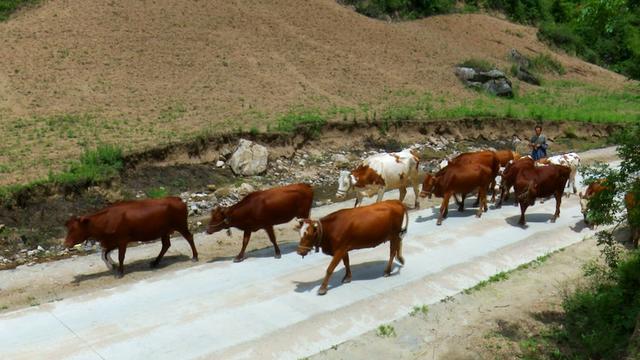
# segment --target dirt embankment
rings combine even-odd
[[[5,260],[0,266],[11,267],[24,262],[40,261],[53,257],[68,255],[60,248],[58,239],[64,235],[64,222],[72,215],[87,213],[103,207],[112,201],[146,196],[151,192],[160,188],[167,194],[177,195],[191,192],[212,193],[214,187],[218,189],[246,182],[258,188],[296,182],[307,182],[316,186],[316,200],[322,202],[332,197],[338,172],[341,168],[349,168],[371,152],[384,151],[397,151],[404,147],[417,145],[421,150],[424,167],[432,160],[441,159],[452,153],[481,148],[515,148],[519,139],[527,138],[536,122],[519,120],[465,119],[467,120],[389,124],[373,123],[334,123],[326,125],[319,137],[283,134],[243,134],[239,136],[224,136],[198,139],[130,155],[126,158],[126,168],[119,177],[100,185],[87,188],[61,188],[54,186],[39,186],[19,194],[13,203],[0,207],[0,223],[5,226],[0,232],[0,254]],[[607,137],[620,126],[614,125],[551,122],[545,125],[545,132],[551,140],[551,152],[559,152],[575,149],[577,144],[594,144],[603,145]],[[234,176],[227,166],[217,167],[215,162],[228,160],[236,145],[239,137],[247,137],[267,146],[269,150],[269,168],[264,176],[245,178]],[[331,157],[338,153],[343,154],[349,159],[348,163],[336,164]],[[193,217],[191,222],[195,223],[201,219]],[[221,199],[209,196],[216,203]],[[519,151],[526,151],[526,147],[519,147]]]

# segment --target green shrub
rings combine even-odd
[[[0,21],[6,20],[11,14],[19,9],[24,6],[37,3],[40,0],[0,0]]]
[[[93,150],[88,150],[83,153],[79,162],[74,163],[65,171],[61,173],[49,173],[49,182],[65,185],[82,185],[91,184],[106,180],[118,174],[123,166],[123,156],[122,149],[116,146],[110,145],[102,145]]]
[[[620,263],[614,273],[615,282],[609,283],[601,283],[592,288],[582,289],[577,291],[565,299],[563,305],[566,315],[564,323],[568,341],[574,351],[581,354],[586,358],[601,359],[610,359],[621,358],[626,351],[630,337],[634,330],[637,318],[640,313],[640,253],[636,252],[626,261]]]

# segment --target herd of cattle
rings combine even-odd
[[[576,194],[575,176],[581,159],[574,152],[537,161],[509,150],[469,152],[442,162],[437,172],[426,174],[419,193],[420,160],[416,152],[408,149],[400,152],[376,154],[366,159],[354,170],[340,172],[336,197],[343,198],[351,191],[356,191],[355,208],[340,210],[316,220],[309,219],[313,198],[313,188],[306,184],[294,184],[250,193],[239,202],[229,207],[216,207],[212,212],[207,234],[236,227],[244,232],[241,252],[235,257],[234,262],[243,261],[251,233],[264,228],[274,246],[276,258],[280,258],[281,252],[276,241],[273,226],[298,219],[300,242],[296,252],[304,257],[311,249],[333,256],[318,294],[326,294],[329,280],[336,266],[343,260],[346,271],[343,283],[352,280],[348,251],[355,249],[370,248],[390,240],[390,256],[384,274],[390,275],[394,258],[404,265],[402,253],[402,238],[408,228],[408,215],[404,200],[408,186],[412,186],[415,196],[414,207],[419,208],[419,197],[442,197],[437,225],[447,217],[449,200],[453,197],[462,212],[466,196],[476,192],[477,217],[488,210],[487,196],[490,191],[494,202],[496,198],[496,179],[500,178],[498,207],[509,197],[510,189],[514,188],[515,204],[521,208],[520,224],[525,225],[525,211],[539,198],[555,197],[556,209],[551,221],[559,217],[561,201],[568,181]],[[90,239],[98,240],[102,248],[102,259],[110,270],[115,270],[115,265],[108,253],[117,248],[119,261],[116,276],[121,277],[124,273],[123,264],[128,242],[147,241],[161,238],[162,249],[150,266],[156,267],[170,246],[170,234],[177,230],[188,242],[192,251],[193,261],[197,261],[198,255],[187,221],[187,206],[179,197],[166,198],[129,201],[116,203],[90,215],[70,218],[66,223],[67,233],[64,243],[68,248]],[[588,199],[603,187],[596,183],[589,186],[584,196],[580,194],[583,213],[587,213]],[[400,200],[381,201],[385,191],[399,188]],[[363,198],[376,195],[378,200],[373,205],[358,207]]]

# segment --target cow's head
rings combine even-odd
[[[220,206],[214,208],[211,212],[210,222],[206,230],[207,234],[212,234],[219,231],[229,228],[229,217],[228,219],[229,207],[218,207]]]
[[[538,185],[534,182],[536,181],[530,180],[526,188],[524,190],[518,197],[519,201],[521,202],[525,202],[529,204],[529,206],[533,206],[535,203],[535,199],[537,198],[538,190]]]
[[[322,236],[322,226],[320,222],[308,219],[299,220],[300,242],[297,249],[297,253],[303,257],[307,255],[309,251],[315,247],[315,251],[318,252]]]
[[[419,196],[423,198],[427,197],[431,198],[434,192],[434,190],[436,182],[436,178],[431,174],[427,174],[424,180],[422,185],[422,189]]]
[[[588,208],[589,202],[589,197],[585,195],[584,196],[582,192],[579,192],[579,198],[581,210],[585,224],[590,225],[592,225],[588,215],[589,211],[589,206]]]
[[[356,182],[354,177],[351,172],[344,170],[340,171],[340,175],[338,181],[338,189],[336,194],[336,198],[340,200],[345,198],[347,194]]]
[[[89,226],[90,218],[84,217],[74,217],[68,220],[65,224],[67,230],[67,234],[63,243],[64,247],[70,248],[77,244],[81,243],[85,241],[89,238]]]

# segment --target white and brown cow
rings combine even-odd
[[[377,194],[377,202],[381,201],[385,191],[393,189],[399,189],[400,193],[400,201],[404,200],[407,191],[406,189],[409,185],[413,187],[415,198],[415,207],[419,208],[419,175],[418,170],[419,162],[419,158],[415,152],[410,149],[406,149],[396,153],[382,153],[373,155],[366,159],[355,169],[351,171],[341,171],[338,183],[338,190],[335,196],[339,199],[343,199],[352,188],[356,190],[356,197],[355,208],[362,202],[363,197],[370,197]]]
[[[569,167],[571,171],[569,179],[568,186],[572,186],[573,192],[575,194],[577,193],[576,182],[575,178],[581,160],[578,154],[574,152],[553,156],[546,158],[538,160],[538,164],[546,165],[551,164],[564,166]],[[567,197],[571,194],[567,193]]]

